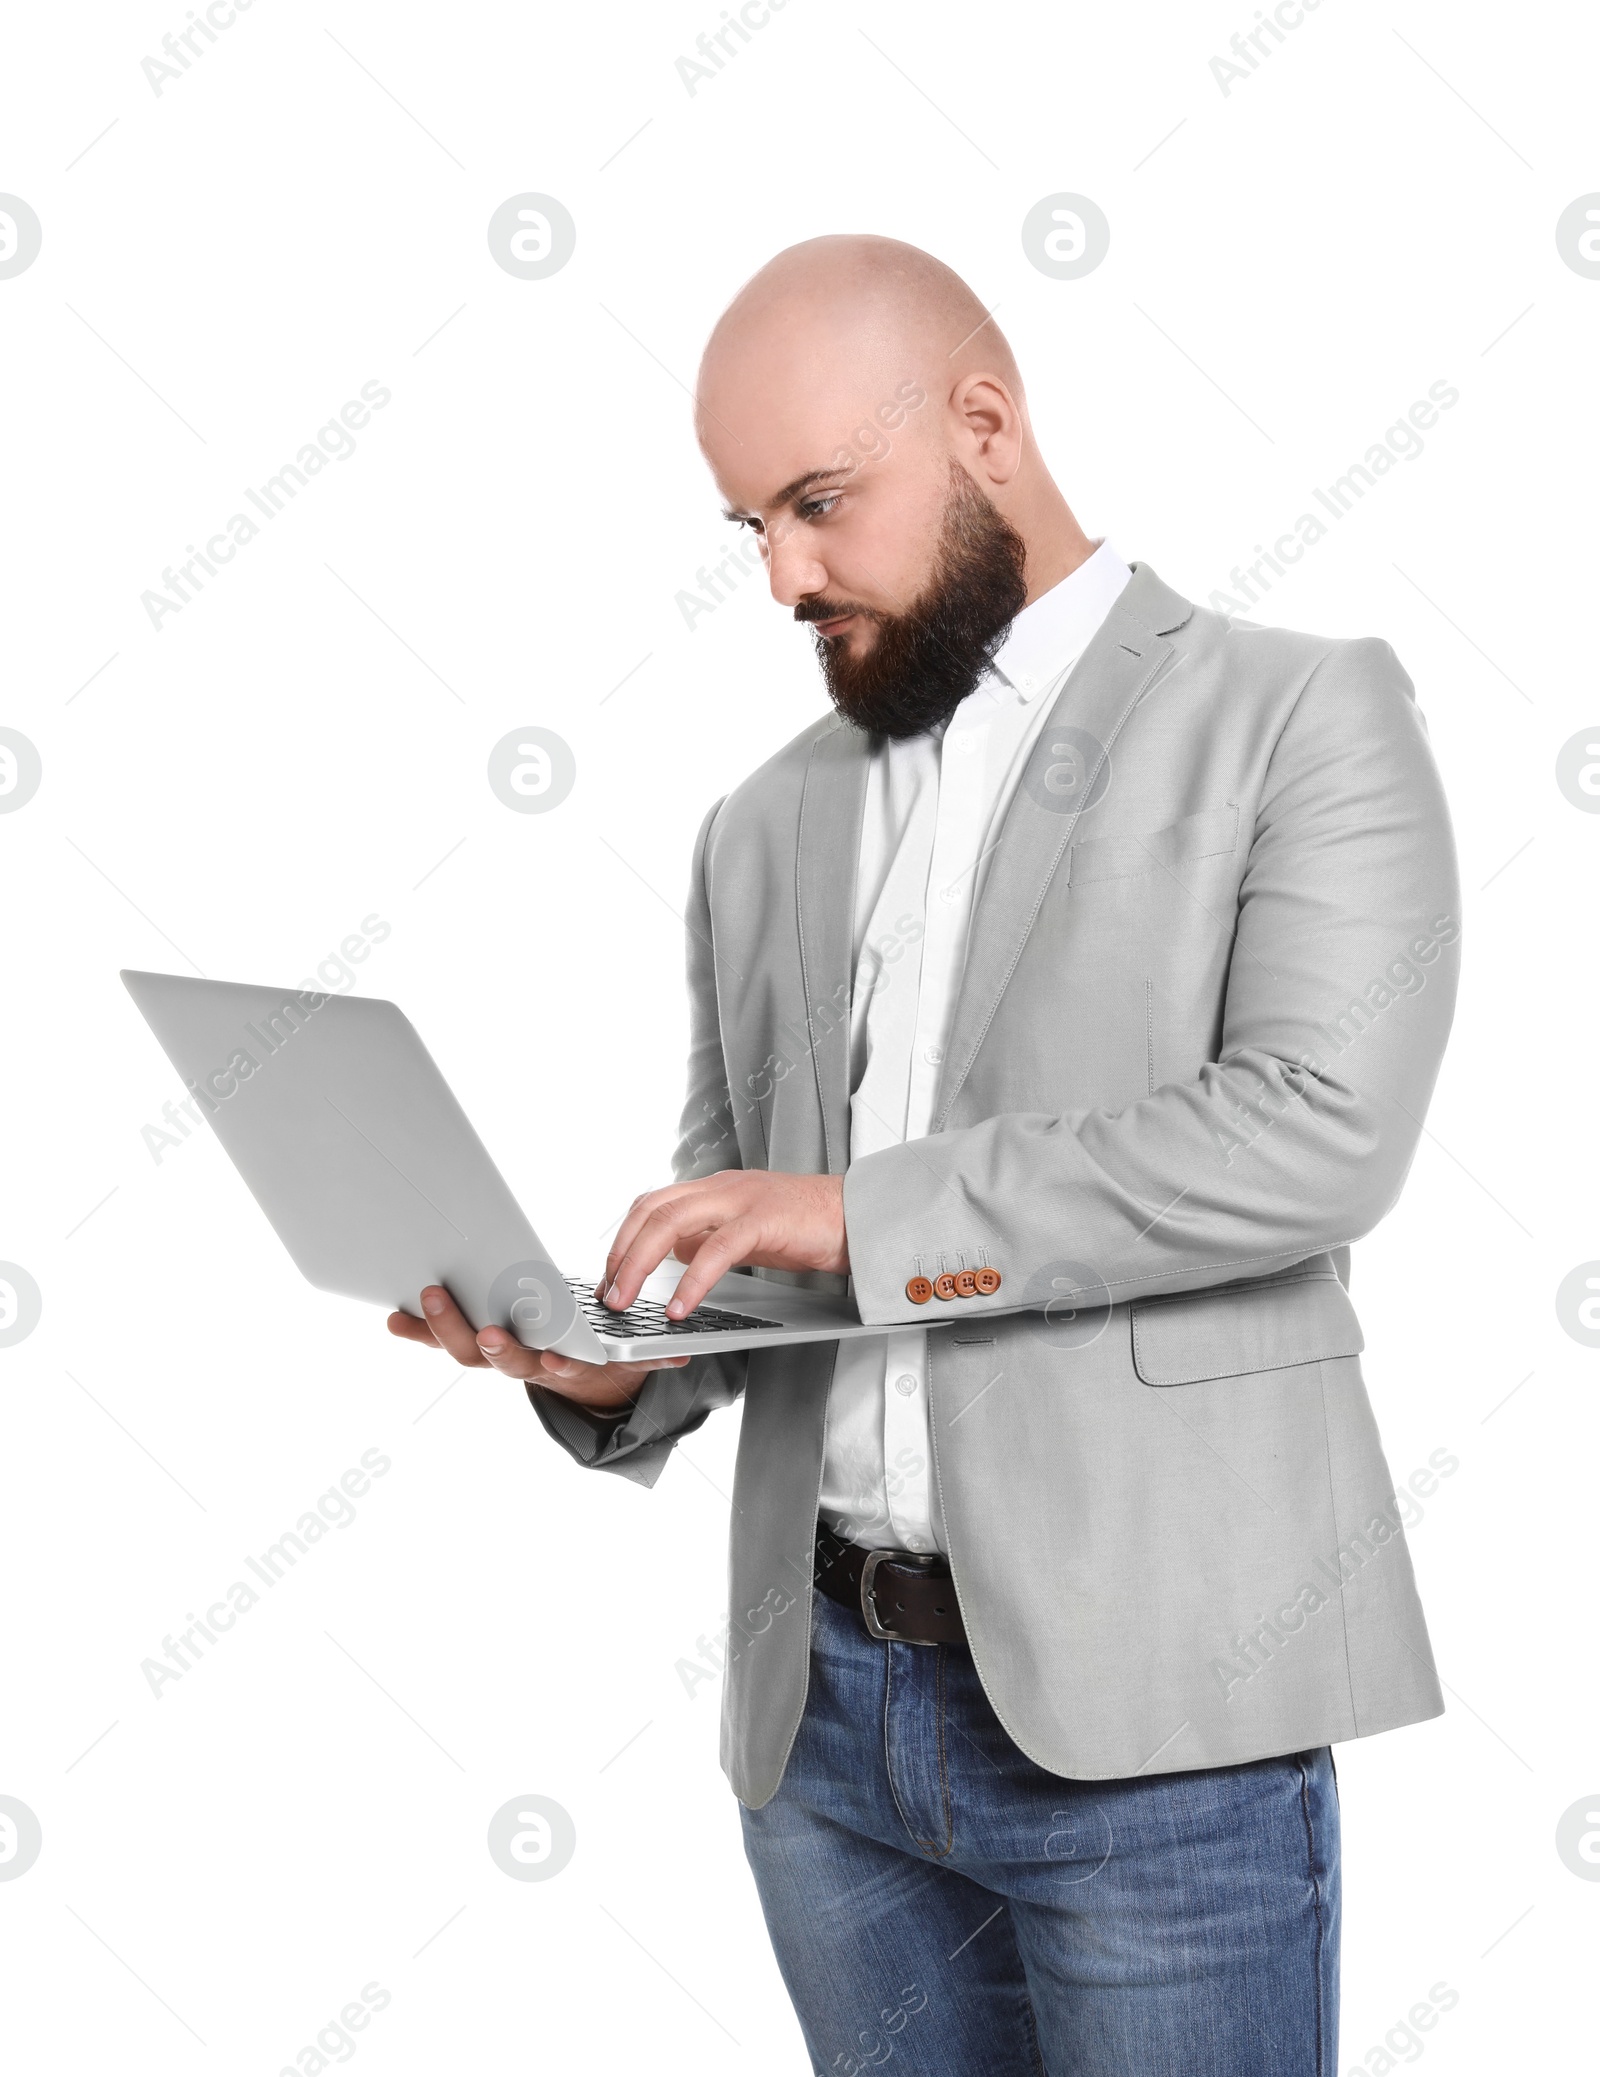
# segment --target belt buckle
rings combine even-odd
[[[913,1568],[928,1566],[932,1561],[915,1555],[877,1548],[866,1555],[861,1576],[859,1593],[861,1614],[869,1634],[875,1639],[930,1648],[935,1648],[935,1641],[930,1639],[915,1639],[884,1628],[877,1615],[875,1604],[875,1579],[880,1564],[894,1562]]]

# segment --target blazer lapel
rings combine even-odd
[[[1188,618],[1193,609],[1143,565],[1133,565],[1134,575],[1069,675],[1032,750],[1009,807],[969,929],[968,952],[931,1129],[941,1131],[984,1039],[1050,883],[1082,813],[1099,799],[1108,785],[1110,752],[1129,714],[1175,651],[1165,634]]]
[[[842,721],[814,742],[802,792],[796,860],[796,892],[806,1040],[814,1071],[828,1173],[843,1174],[849,1156],[849,1004],[852,981],[855,886],[861,827],[872,738]]]

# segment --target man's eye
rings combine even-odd
[[[796,508],[798,515],[804,520],[808,521],[825,516],[837,505],[839,499],[836,494],[815,499],[802,500]]]

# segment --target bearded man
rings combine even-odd
[[[879,1336],[645,1365],[587,1366],[469,1326],[440,1288],[393,1329],[523,1381],[546,1429],[579,1463],[653,1484],[677,1440],[742,1393],[723,1747],[765,1916],[815,2069],[1092,2077],[1324,2077],[1335,2068],[1341,1861],[1331,1744],[1434,1716],[1443,1708],[1393,1489],[1361,1377],[1348,1248],[1393,1205],[1415,1148],[1453,1012],[1459,901],[1446,808],[1410,683],[1388,646],[1256,627],[1202,610],[1080,528],[1037,447],[1015,358],[970,288],[930,255],[887,239],[835,236],[784,251],[741,290],[710,336],[697,385],[697,433],[732,520],[757,535],[774,596],[814,637],[832,710],[709,811],[695,851],[687,920],[692,1027],[688,1098],[672,1184],[639,1197],[613,1241],[601,1294],[623,1308],[669,1255],[686,1264],[669,1312],[683,1318],[727,1269],[747,1265],[850,1292]]]

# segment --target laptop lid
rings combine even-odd
[[[529,1345],[601,1362],[607,1355],[408,1018],[390,1001],[125,969],[120,978],[303,1276],[322,1289],[414,1313],[424,1284],[444,1283],[474,1327],[500,1324]]]

